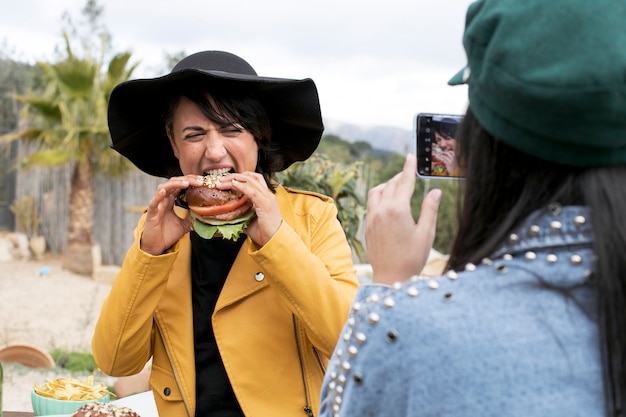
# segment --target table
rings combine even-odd
[[[3,411],[2,413],[2,417],[34,417],[34,413],[33,412],[29,412],[9,411]]]

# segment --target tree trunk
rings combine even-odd
[[[94,271],[93,240],[93,224],[94,202],[92,175],[92,169],[87,157],[85,162],[79,161],[75,164],[71,182],[69,215],[68,236],[67,245],[63,260],[63,268],[82,275],[92,276]]]

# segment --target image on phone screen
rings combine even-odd
[[[456,136],[458,128],[464,116],[443,114],[421,113],[416,116],[415,126],[416,146],[416,153],[418,162],[417,173],[420,177],[455,178],[461,177],[456,156]]]

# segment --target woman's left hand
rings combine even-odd
[[[282,216],[279,209],[277,200],[275,195],[268,187],[263,176],[261,174],[253,172],[243,172],[231,174],[224,178],[218,186],[216,187],[223,190],[232,188],[245,194],[252,202],[257,216],[250,222],[245,232],[257,245],[262,246],[270,240],[272,236],[276,233],[282,222]]]
[[[408,154],[403,170],[387,182],[372,188],[368,194],[368,209],[366,217],[365,234],[369,260],[373,270],[373,282],[387,284],[403,281],[421,272],[426,262],[435,237],[438,209],[441,197],[441,189],[432,189],[423,201],[419,218],[417,222],[412,218],[411,199],[415,189],[416,175],[416,157]]]
[[[455,153],[456,152],[452,150],[448,150],[441,153],[438,158],[441,162],[443,162],[446,167],[446,169],[450,175],[456,168],[457,168],[458,164]]]

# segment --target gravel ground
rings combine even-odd
[[[90,342],[93,331],[103,300],[108,294],[110,287],[109,282],[98,282],[89,277],[80,276],[62,269],[60,257],[44,256],[43,260],[21,260],[0,262],[0,346],[13,343],[29,343],[50,351],[57,348],[69,351],[91,352]],[[15,363],[3,363],[4,377],[2,405],[3,410],[18,411],[32,411],[30,393],[34,384],[44,384],[48,379],[71,376],[83,379],[87,374],[73,374],[62,368],[43,369],[31,368]],[[115,379],[101,374],[95,374],[96,383],[112,385]]]

